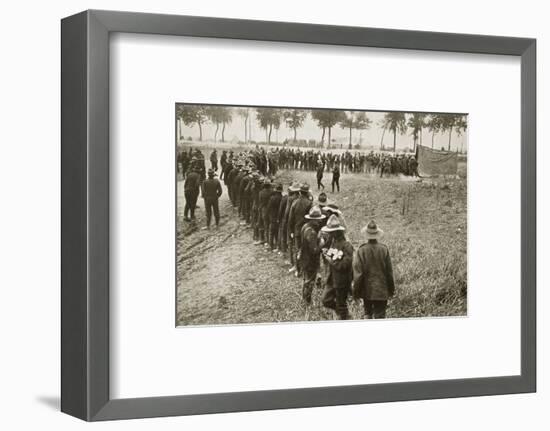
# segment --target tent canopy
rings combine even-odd
[[[417,145],[417,151],[418,171],[421,176],[453,175],[457,175],[457,168],[458,156],[456,152],[434,150],[425,146]]]

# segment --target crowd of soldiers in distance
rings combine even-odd
[[[302,297],[306,305],[311,304],[314,286],[323,287],[322,302],[323,306],[334,311],[339,319],[349,319],[348,298],[363,299],[365,318],[385,318],[388,301],[395,293],[392,265],[388,248],[379,241],[383,232],[372,219],[361,231],[367,241],[355,251],[345,235],[346,227],[344,215],[336,203],[327,198],[322,181],[322,173],[328,170],[332,172],[332,188],[339,190],[340,170],[355,172],[369,172],[379,170],[382,174],[418,175],[416,158],[404,156],[389,156],[371,153],[363,154],[346,152],[341,155],[320,152],[281,149],[267,152],[262,148],[237,153],[223,151],[219,166],[217,152],[213,151],[210,158],[211,166],[206,172],[205,160],[200,150],[189,150],[186,156],[178,158],[178,168],[185,178],[184,189],[185,199],[184,220],[193,222],[199,191],[204,199],[207,225],[202,229],[209,229],[213,215],[216,230],[220,221],[218,199],[223,193],[220,179],[224,181],[230,201],[243,227],[250,228],[253,244],[288,259],[289,272],[303,278]],[[300,169],[316,171],[319,194],[315,199],[308,184],[295,182],[288,184],[285,194],[284,185],[273,181],[279,167],[286,169]],[[221,178],[216,178],[219,169]]]

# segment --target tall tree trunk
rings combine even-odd
[[[219,123],[216,123],[215,138],[215,142],[217,142],[217,136],[219,128]]]
[[[294,127],[294,142],[296,142],[297,136],[297,129],[298,128]]]
[[[352,127],[350,127],[349,130],[349,148],[351,151],[352,147]]]
[[[435,131],[433,131],[432,134],[432,145],[431,147],[433,150],[434,146],[434,141]]]
[[[248,127],[247,122],[248,124],[248,119],[249,118],[245,117],[244,122],[244,132],[245,130],[244,137],[244,141],[245,145],[246,145],[248,141],[247,138],[247,131]]]
[[[178,144],[181,139],[182,135],[181,120],[179,119],[177,120],[178,126]]]
[[[420,132],[420,144],[421,146],[423,142],[422,137],[423,133],[423,129],[421,127]]]
[[[384,126],[383,131],[380,142],[380,150],[383,150],[383,141],[386,129]]]
[[[394,136],[393,145],[393,151],[395,155],[396,152],[396,129],[394,129],[393,132]]]
[[[325,135],[326,128],[324,127],[323,126],[322,131],[321,144],[321,148],[323,148]]]
[[[268,143],[269,145],[271,141],[272,128],[272,125],[270,124],[269,128]]]
[[[221,142],[225,142],[224,137],[224,135],[226,123],[224,121],[222,128],[222,137]]]
[[[328,144],[327,148],[330,148],[331,144],[331,127],[328,127]]]
[[[451,139],[452,129],[454,128],[450,127],[449,132],[448,150],[449,152],[451,148]]]
[[[199,141],[202,141],[202,126],[201,122],[196,123],[198,124],[199,130]]]

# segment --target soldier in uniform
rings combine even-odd
[[[294,247],[294,243],[291,235],[290,235],[292,231],[289,228],[289,221],[290,211],[294,202],[299,198],[300,184],[294,182],[288,189],[288,197],[286,205],[284,211],[282,221],[282,232],[285,237],[286,242],[288,246],[289,256],[289,262],[291,266],[288,272],[292,272],[296,270],[296,266],[295,261],[296,251]]]
[[[223,179],[225,174],[226,168],[228,162],[227,157],[227,151],[223,149],[222,154],[220,160],[221,169],[220,180],[222,180]]]
[[[269,231],[269,242],[270,250],[274,252],[278,252],[279,232],[279,210],[282,198],[282,194],[283,188],[282,184],[278,183],[269,200],[268,207]]]
[[[190,221],[195,220],[195,211],[197,200],[199,195],[200,187],[200,175],[197,169],[192,169],[192,171],[188,174],[184,184],[184,194],[185,198],[184,217],[185,221]],[[189,219],[189,213],[191,217]]]
[[[339,165],[335,165],[332,172],[332,193],[334,193],[335,185],[336,185],[338,192],[340,191],[339,186],[340,170],[338,166]]]
[[[208,179],[204,180],[202,184],[202,195],[205,204],[206,218],[206,226],[202,229],[209,229],[211,223],[212,213],[214,214],[216,227],[218,229],[220,218],[218,200],[222,193],[222,187],[220,181],[215,176],[215,171],[212,169],[208,169]]]
[[[365,316],[368,319],[373,319],[385,318],[388,301],[395,293],[395,287],[391,260],[387,246],[378,242],[384,232],[379,229],[375,221],[371,220],[366,227],[362,228],[362,232],[366,234],[367,242],[361,245],[358,250],[353,265],[353,287],[352,291],[354,299],[363,299]]]
[[[272,192],[271,183],[269,179],[265,177],[263,184],[263,186],[259,193],[259,239],[258,244],[264,243],[266,247],[269,245],[269,202]]]
[[[323,234],[328,234],[328,238],[320,236],[320,245],[322,253],[322,259],[328,270],[328,275],[324,283],[325,287],[324,289],[322,302],[324,306],[335,311],[339,319],[344,320],[349,318],[347,303],[347,298],[350,292],[353,278],[352,264],[353,258],[353,247],[350,242],[346,240],[344,233],[345,229],[337,215],[331,215],[326,224],[321,230]]]
[[[304,217],[306,223],[301,228],[300,236],[301,240],[298,256],[303,276],[303,282],[302,297],[306,304],[311,304],[311,298],[313,289],[315,285],[320,264],[320,248],[318,238],[318,234],[325,216],[323,215],[319,206],[313,206]]]
[[[300,197],[293,203],[289,214],[288,229],[296,250],[299,251],[301,248],[301,229],[305,222],[305,215],[307,215],[312,205],[312,201],[310,200],[309,189],[309,184],[302,184],[300,188]],[[298,260],[296,260],[296,265],[297,275],[300,275],[300,264]]]
[[[217,151],[218,150],[214,149],[211,154],[210,156],[211,168],[212,170],[217,171],[218,167],[218,162]]]
[[[260,190],[262,187],[264,178],[258,174],[254,179],[254,182],[252,188],[252,214],[251,219],[253,234],[253,238],[254,244],[260,244],[261,242],[259,240],[260,236],[259,223],[260,225],[259,196]]]
[[[324,170],[324,166],[322,162],[320,161],[318,162],[317,171],[317,175],[316,173],[317,181],[317,186],[319,191],[321,187],[324,191],[325,188],[322,182]]]

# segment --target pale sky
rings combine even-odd
[[[352,144],[357,143],[361,140],[363,146],[372,146],[379,148],[383,130],[378,124],[386,112],[365,111],[368,118],[372,120],[371,128],[367,130],[352,130]],[[233,112],[232,124],[226,124],[225,135],[225,141],[239,140],[244,141],[244,119]],[[314,139],[320,142],[322,131],[308,114],[303,126],[297,130],[297,139]],[[349,129],[342,129],[338,124],[332,128],[333,145],[339,146],[341,142],[346,149],[349,141]],[[451,137],[451,150],[460,150],[467,151],[468,145],[468,130],[459,137],[454,130]],[[255,108],[251,108],[252,129],[250,139],[258,142],[267,140],[265,131],[259,127],[255,117]],[[286,139],[293,140],[293,130],[286,127],[283,120],[280,129],[272,132],[271,141],[281,143]],[[413,146],[413,139],[410,128],[405,135],[397,135],[397,149],[402,150]],[[195,125],[189,127],[181,123],[182,134],[186,137],[190,136],[196,141],[199,136],[199,128]],[[443,146],[446,150],[448,145],[448,132],[441,134],[436,134],[434,140],[434,148],[439,149]],[[216,127],[212,124],[203,124],[203,140],[213,141]],[[432,141],[432,135],[426,127],[423,132],[422,141],[423,145],[431,147]],[[386,131],[384,138],[384,144],[386,148],[393,146],[393,133]],[[221,125],[217,139],[221,141]],[[328,138],[328,130],[325,137],[325,144]]]

